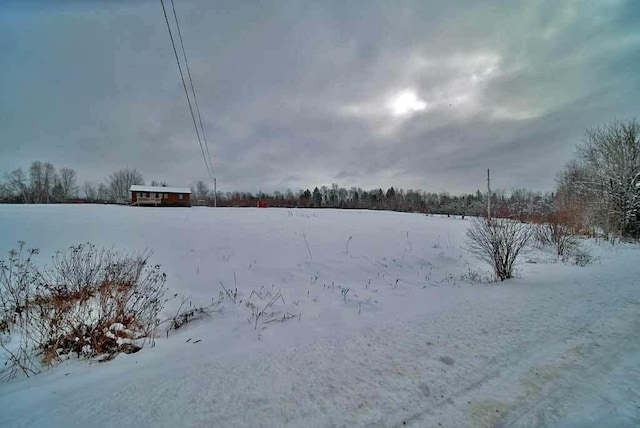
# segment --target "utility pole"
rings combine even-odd
[[[214,207],[217,207],[217,189],[216,184],[216,180],[215,176],[213,180],[214,188]]]
[[[487,191],[488,189],[487,198],[487,221],[490,222],[491,220],[491,198],[490,177],[490,169],[487,169]]]

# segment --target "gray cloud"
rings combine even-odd
[[[611,119],[632,117],[638,111],[640,34],[632,17],[640,15],[637,1],[585,2],[478,2],[456,1],[435,5],[428,2],[209,2],[176,0],[176,5],[221,190],[286,190],[333,183],[366,187],[395,185],[437,191],[472,191],[482,186],[485,168],[493,168],[497,186],[552,190],[556,171],[568,160],[585,129]],[[44,7],[12,3],[0,19],[0,152],[0,171],[9,171],[39,158],[78,169],[81,179],[100,180],[121,166],[137,167],[148,180],[159,179],[181,186],[206,177],[160,6],[157,2],[112,3],[84,1]],[[403,115],[393,115],[392,103],[404,90],[425,106]]]

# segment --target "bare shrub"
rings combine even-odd
[[[534,234],[537,241],[544,245],[554,246],[557,257],[564,260],[567,255],[578,245],[576,237],[572,235],[569,227],[558,222],[551,221],[551,222],[536,225]]]
[[[34,255],[38,254],[38,249],[26,249],[23,241],[18,242],[18,248],[10,251],[7,260],[0,260],[0,327],[0,332],[11,333],[12,327],[17,321],[23,310],[24,303],[30,300],[32,285],[34,281],[32,264],[31,260]]]
[[[27,303],[31,300],[34,291],[32,285],[34,281],[33,272],[32,257],[39,252],[35,249],[25,249],[25,242],[18,242],[18,249],[10,250],[8,260],[0,260],[0,323],[2,327],[0,331],[0,346],[5,360],[4,368],[0,370],[0,379],[11,379],[20,372],[27,376],[39,373],[38,364],[34,361],[32,340],[28,334],[21,334],[11,341],[11,337],[16,331],[16,325],[30,324],[32,313]],[[3,332],[6,336],[2,337]]]
[[[584,266],[592,262],[591,254],[579,244],[578,234],[587,232],[580,218],[580,210],[576,210],[575,207],[560,204],[558,210],[539,219],[542,223],[535,226],[535,238],[540,244],[554,247],[557,257],[564,262],[571,262],[580,266]]]
[[[494,270],[495,276],[502,281],[506,279],[512,278],[514,266],[518,256],[526,247],[533,234],[533,230],[530,225],[511,220],[496,218],[489,221],[479,218],[475,218],[467,232],[469,251],[478,258],[488,263]]]
[[[31,258],[38,250],[24,250],[24,243],[20,243],[19,250],[10,252],[8,262],[0,262],[0,301],[2,305],[2,317],[11,333],[20,337],[20,344],[17,351],[3,347],[10,361],[18,365],[25,374],[38,371],[38,366],[32,357],[37,356],[41,364],[48,366],[60,360],[63,355],[74,353],[78,356],[90,357],[101,356],[105,359],[109,359],[119,352],[135,352],[140,349],[138,339],[154,336],[159,314],[163,307],[166,275],[160,271],[160,265],[149,265],[150,251],[137,254],[110,250],[98,250],[93,244],[82,244],[56,253],[49,267],[41,269],[32,264]]]
[[[590,252],[585,249],[581,247],[577,247],[572,251],[573,263],[578,266],[583,267],[593,262],[593,258]]]

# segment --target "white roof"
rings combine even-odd
[[[129,192],[146,192],[169,193],[176,193],[191,194],[190,188],[167,187],[155,186],[132,185]]]

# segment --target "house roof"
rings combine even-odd
[[[191,194],[190,188],[167,187],[155,186],[132,185],[129,192],[146,192],[169,193],[176,193]]]

